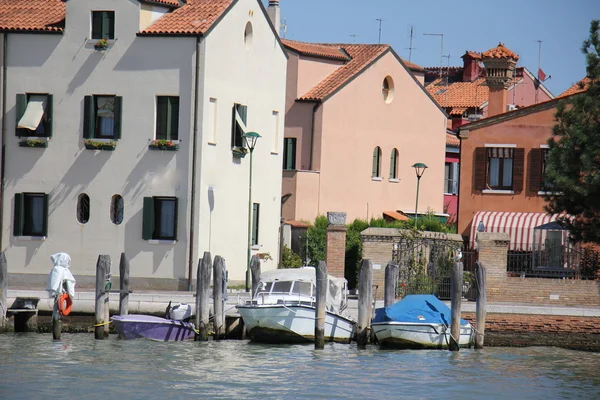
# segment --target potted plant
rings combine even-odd
[[[248,153],[248,149],[245,147],[233,147],[232,150],[233,155],[236,157],[240,158],[244,158],[247,153]]]
[[[171,140],[159,139],[155,140],[152,140],[149,146],[149,149],[154,150],[158,150],[177,151],[179,147],[179,143],[175,143]]]
[[[35,139],[29,138],[19,142],[19,147],[26,147],[43,148],[47,148],[48,146],[48,141],[44,139]]]
[[[108,43],[107,39],[103,38],[99,40],[94,46],[96,50],[103,50],[107,49],[108,45]]]
[[[91,150],[102,150],[113,151],[116,147],[116,142],[111,140],[111,141],[106,142],[102,141],[96,141],[92,139],[87,139],[83,141],[85,148]]]

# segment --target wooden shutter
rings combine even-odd
[[[121,138],[122,122],[122,97],[120,96],[115,96],[114,111],[114,139],[118,139],[117,140]]]
[[[524,148],[514,148],[513,165],[513,191],[518,192],[522,192],[523,188],[524,174]]]
[[[154,211],[154,201],[153,197],[144,197],[143,204],[143,224],[142,231],[144,240],[149,240],[153,239],[154,233],[155,218]]]
[[[114,39],[114,29],[113,27],[113,32],[111,32],[111,13],[105,11],[101,13],[102,17],[102,38],[109,39]]]
[[[23,232],[24,220],[24,195],[21,193],[15,193],[14,207],[13,230],[13,236],[21,236]]]
[[[27,105],[27,94],[16,94],[16,109],[15,132],[15,136],[21,136],[25,135],[22,129],[17,128],[19,122],[25,112]]]
[[[178,133],[179,111],[179,97],[169,97],[169,129],[168,140],[178,140]]]
[[[49,225],[49,217],[48,219],[49,213],[49,195],[45,193],[43,197],[44,203],[43,207],[44,211],[43,218],[43,222],[42,235],[46,237],[48,237]]]
[[[47,99],[45,112],[46,116],[46,130],[45,132],[47,137],[52,137],[53,133],[53,95],[49,94],[48,96],[47,94]]]
[[[232,120],[231,139],[231,144],[232,148],[237,146],[236,145],[236,133],[237,129],[236,116],[236,112],[238,104],[234,104],[232,111]]]
[[[474,171],[474,190],[484,190],[486,186],[487,164],[487,149],[484,147],[480,147],[475,149]]]
[[[102,34],[103,16],[103,12],[101,12],[95,11],[97,12],[93,12],[92,21],[92,39],[101,39],[103,38]]]
[[[378,172],[379,158],[379,149],[380,148],[376,147],[373,152],[372,174],[372,177],[377,177],[379,176]]]
[[[532,149],[530,155],[530,160],[529,183],[529,190],[535,192],[541,191],[542,185],[542,163],[543,153],[544,149]]]
[[[167,130],[168,128],[168,98],[164,96],[157,96],[157,110],[156,133],[156,139],[161,140],[166,140],[168,136]]]
[[[84,117],[83,134],[83,138],[93,138],[95,135],[95,106],[93,96],[84,96]]]
[[[396,169],[397,157],[397,153],[396,149],[393,149],[391,153],[390,162],[390,174],[389,178],[392,179],[396,179]]]
[[[178,239],[178,233],[177,235],[178,227],[178,198],[174,198],[175,205],[174,222],[174,235],[173,239],[176,240]]]
[[[253,203],[253,211],[252,230],[252,234],[251,241],[252,245],[256,245],[258,244],[259,236],[259,204],[257,203]]]

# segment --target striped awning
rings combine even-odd
[[[556,220],[558,215],[551,215],[544,213],[497,212],[489,211],[483,211],[475,213],[472,222],[470,240],[471,247],[475,247],[476,233],[480,223],[482,221],[486,232],[501,232],[509,234],[510,238],[510,242],[509,249],[514,251],[525,250],[531,250],[534,242],[534,228],[539,226]]]

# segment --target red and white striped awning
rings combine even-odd
[[[503,232],[509,234],[510,238],[510,244],[509,249],[514,251],[525,250],[531,250],[534,239],[534,228],[539,226],[556,220],[558,215],[551,215],[544,213],[499,212],[487,211],[482,211],[475,213],[472,222],[470,240],[471,247],[475,247],[475,243],[477,228],[482,221],[486,232]]]

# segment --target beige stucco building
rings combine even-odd
[[[1,248],[7,255],[10,285],[44,285],[51,266],[49,255],[61,251],[71,254],[72,270],[79,284],[93,284],[98,254],[109,254],[113,260],[112,273],[117,276],[120,252],[125,252],[131,260],[131,289],[187,289],[205,250],[225,258],[232,283],[244,281],[248,246],[249,162],[241,135],[252,130],[261,134],[253,154],[252,231],[252,253],[264,252],[277,261],[280,213],[282,149],[285,102],[286,54],[260,0],[197,0],[181,3],[175,0],[131,1],[114,0],[36,1],[16,0],[0,4],[0,36],[3,166]],[[273,261],[265,261],[264,269],[275,268]]]
[[[412,164],[425,163],[428,167],[420,183],[418,212],[443,212],[443,188],[446,116],[423,87],[424,72],[422,67],[403,61],[389,45],[360,45],[316,44],[283,40],[289,56],[288,65],[283,180],[283,217],[288,220],[311,220],[330,211],[347,212],[349,222],[356,218],[366,219],[381,217],[384,212],[398,216],[397,210],[409,214],[414,213],[417,181]]]

